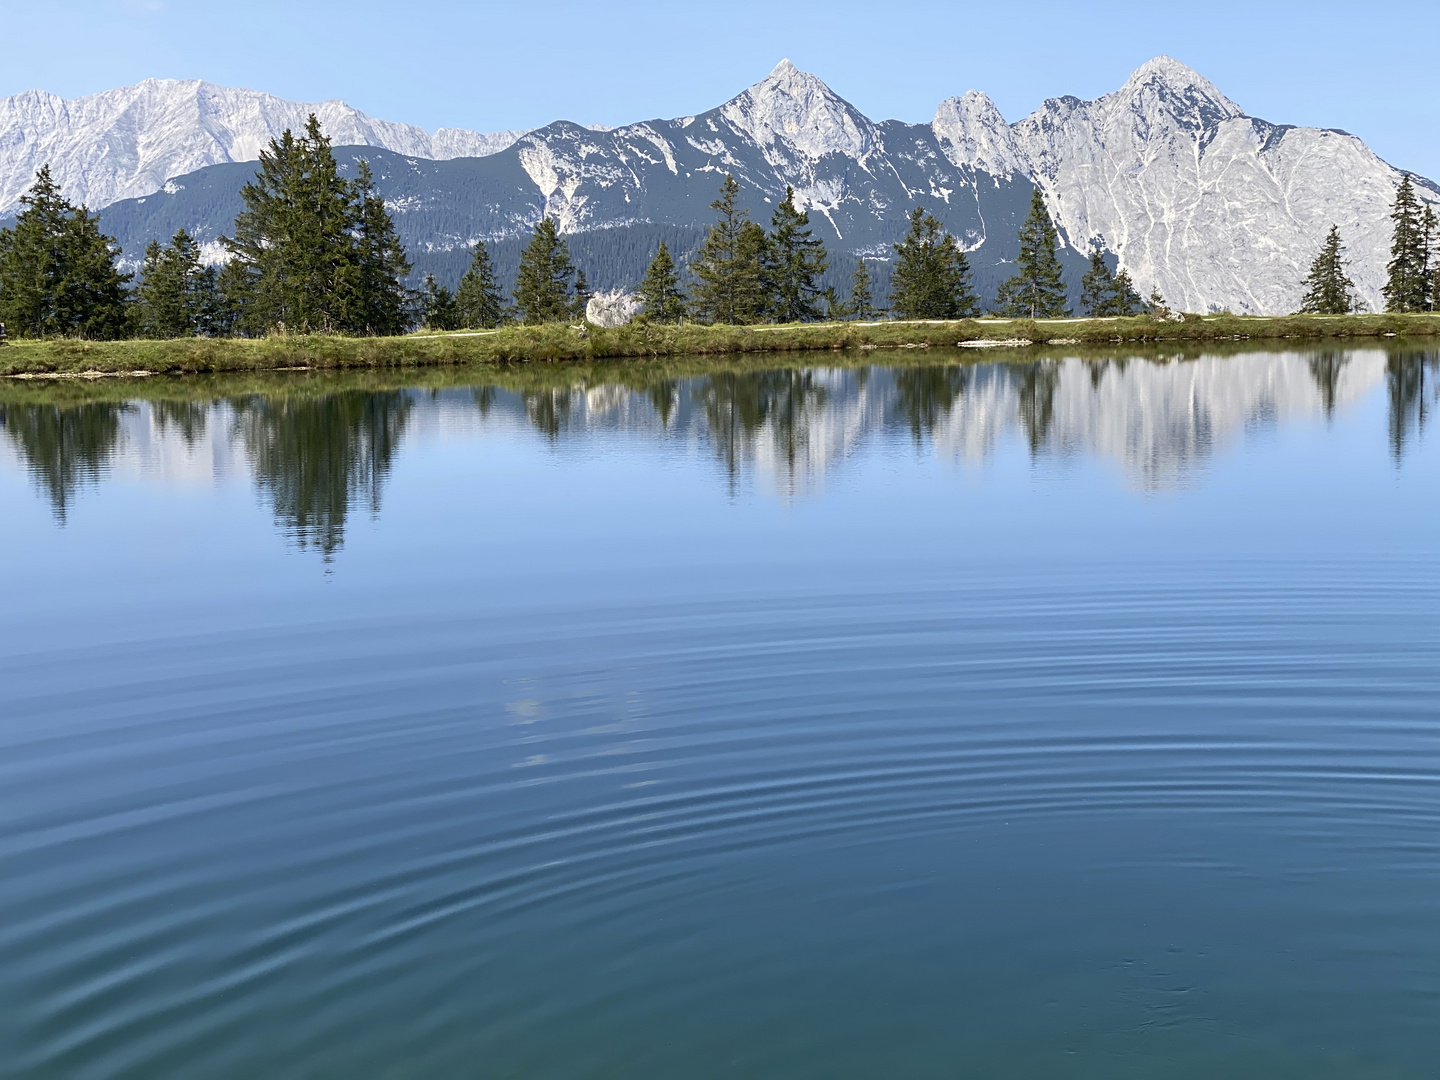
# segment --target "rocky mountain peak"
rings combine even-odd
[[[762,147],[768,147],[778,141],[814,160],[834,152],[857,158],[864,156],[873,144],[873,124],[836,94],[818,77],[800,70],[785,58],[763,79],[721,107],[720,112],[735,128]]]
[[[1188,128],[1210,128],[1225,120],[1245,117],[1244,110],[1225,96],[1214,84],[1184,63],[1163,55],[1147,62],[1133,72],[1121,89],[1097,102],[1126,107],[1132,111],[1153,112],[1158,111],[1168,114]]]
[[[951,162],[957,166],[973,168],[1005,177],[1027,172],[1027,167],[1009,126],[993,101],[981,91],[970,90],[966,94],[943,101],[938,107],[931,126],[942,148]]]

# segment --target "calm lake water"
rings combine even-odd
[[[565,369],[0,386],[0,1075],[29,1078],[692,1080],[707,1078],[1434,1078],[1440,1056],[1440,444],[1426,425],[1440,382],[1436,353],[1372,349],[1079,358],[924,355],[916,364],[761,366]]]

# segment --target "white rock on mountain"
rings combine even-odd
[[[1011,177],[1018,173],[1028,175],[1030,170],[1023,153],[1016,144],[1013,132],[991,99],[980,91],[970,90],[964,96],[948,99],[939,105],[931,126],[942,148],[952,163],[986,172],[994,176]]]
[[[1201,75],[1172,58],[1160,57],[1138,68],[1120,90],[1087,103],[1072,97],[1053,99],[1009,129],[1014,141],[1006,142],[990,109],[958,106],[971,96],[943,104],[934,129],[952,161],[989,169],[1009,167],[1012,146],[1019,170],[1040,186],[1055,219],[1073,245],[1083,249],[1092,237],[1102,237],[1145,295],[1157,288],[1173,308],[1202,312],[1227,308],[1242,313],[1284,313],[1297,308],[1303,279],[1331,224],[1338,225],[1352,261],[1350,273],[1366,305],[1380,311],[1390,236],[1388,214],[1402,173],[1376,156],[1361,140],[1343,131],[1279,126],[1248,116]],[[1440,206],[1440,192],[1427,181],[1416,185],[1422,199]]]
[[[418,127],[373,119],[337,100],[313,104],[292,102],[259,92],[220,87],[206,82],[150,79],[132,86],[70,100],[36,90],[0,99],[0,214],[12,213],[40,167],[48,163],[67,197],[95,208],[157,191],[171,178],[220,162],[256,160],[268,141],[288,128],[299,130],[313,111],[335,145],[376,145],[407,155],[431,158],[489,155],[510,146],[522,132],[486,134],[443,128],[433,136]]]

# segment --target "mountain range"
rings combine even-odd
[[[732,172],[754,217],[764,223],[790,184],[833,254],[832,280],[842,286],[859,255],[885,261],[913,206],[924,205],[969,249],[981,297],[992,295],[1016,251],[1015,233],[1038,185],[1060,230],[1067,276],[1076,285],[1090,242],[1099,240],[1146,294],[1157,288],[1171,305],[1185,310],[1278,313],[1295,309],[1305,273],[1332,222],[1340,227],[1361,299],[1379,309],[1390,238],[1388,214],[1401,173],[1344,131],[1276,125],[1250,116],[1196,71],[1164,56],[1138,68],[1119,90],[1090,102],[1061,96],[1013,125],[977,90],[941,103],[930,124],[870,120],[812,75],[783,60],[766,78],[708,113],[597,130],[562,121],[525,133],[436,132],[375,120],[338,102],[307,105],[204,83],[155,80],[69,102],[35,91],[0,101],[0,215],[11,212],[37,166],[48,161],[69,196],[102,209],[102,223],[133,263],[147,241],[186,227],[215,253],[240,206],[239,191],[266,141],[316,112],[348,170],[367,157],[418,269],[454,283],[479,239],[492,249],[502,276],[512,273],[525,238],[542,215],[554,216],[594,287],[633,286],[662,236],[682,258],[700,243],[720,179]],[[1417,177],[1419,197],[1440,207],[1440,188]]]

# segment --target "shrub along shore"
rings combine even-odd
[[[0,348],[0,375],[12,377],[82,376],[413,367],[486,363],[581,362],[667,357],[835,350],[878,350],[950,346],[995,347],[1040,344],[1098,347],[1121,344],[1246,341],[1315,341],[1339,339],[1440,337],[1440,313],[1339,316],[1190,316],[1173,321],[1148,317],[1096,319],[842,322],[747,326],[635,323],[609,330],[589,325],[506,326],[498,330],[362,338],[333,335],[274,335],[258,339],[190,338],[98,342],[68,339],[16,340]]]

